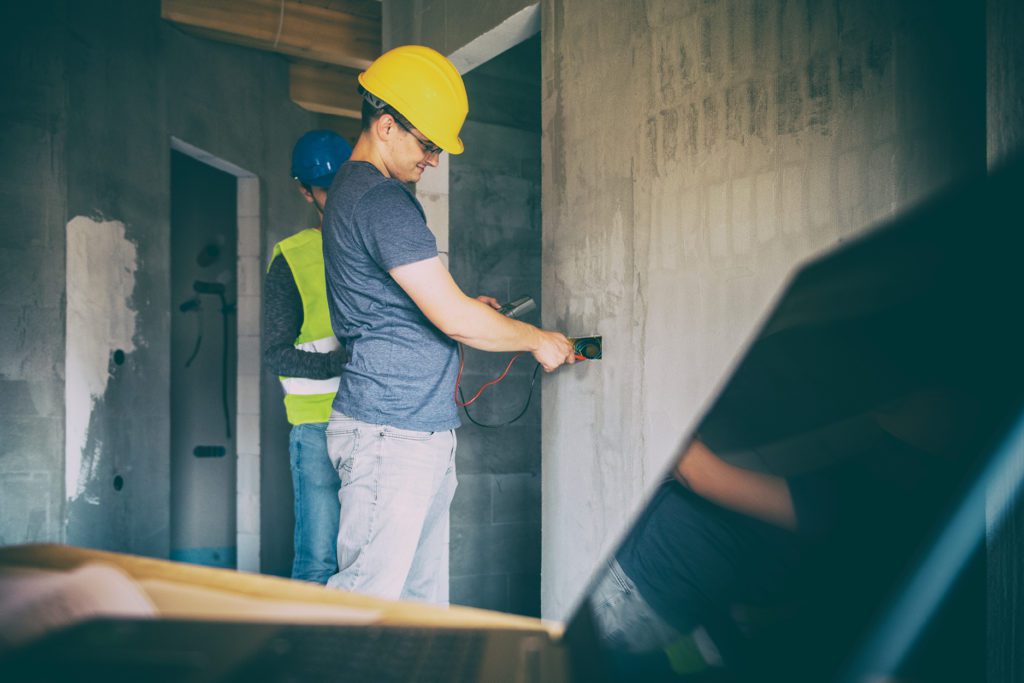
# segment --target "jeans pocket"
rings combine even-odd
[[[343,430],[335,432],[328,429],[326,434],[327,454],[332,465],[342,478],[342,485],[344,485],[346,473],[351,473],[355,455],[358,449],[359,433],[358,429]]]
[[[380,436],[413,441],[426,441],[435,435],[436,432],[411,430],[388,426],[384,426]]]
[[[611,580],[614,581],[623,594],[627,595],[631,593],[635,590],[635,585],[624,572],[616,560],[609,560],[606,570]]]

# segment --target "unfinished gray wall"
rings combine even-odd
[[[63,534],[64,386],[63,352],[64,266],[64,235],[67,219],[65,173],[66,110],[61,15],[48,11],[29,10],[27,6],[4,3],[0,11],[0,26],[18,26],[20,31],[0,42],[0,67],[5,75],[0,81],[0,211],[0,342],[0,545],[32,539],[61,539]]]
[[[545,323],[574,334],[598,333],[604,336],[604,360],[559,371],[544,393],[542,606],[544,617],[564,618],[601,557],[623,531],[643,493],[654,485],[684,435],[795,263],[896,212],[962,174],[985,168],[984,56],[984,6],[959,3],[795,1],[781,2],[653,0],[641,3],[552,0],[543,5],[543,187]]]
[[[160,20],[158,0],[82,3],[53,0],[30,5],[5,3],[0,23],[12,29],[3,45],[4,94],[0,99],[1,136],[0,204],[5,245],[0,250],[3,291],[0,364],[0,542],[62,541],[158,556],[168,554],[168,433],[170,350],[169,198],[170,136],[177,137],[260,176],[265,243],[308,224],[305,206],[287,174],[291,145],[302,132],[316,126],[317,118],[289,102],[286,62],[276,56],[190,37]],[[133,347],[121,365],[110,363],[106,388],[88,415],[88,454],[94,464],[86,492],[74,502],[65,502],[65,254],[68,223],[76,216],[123,223],[126,242],[135,247],[135,265],[128,314],[134,324]],[[264,446],[264,567],[284,572],[290,557],[291,519],[287,456],[287,431],[275,377],[263,375],[263,425],[260,429]],[[120,492],[110,484],[117,473],[124,479]]]
[[[64,473],[68,482],[77,480],[79,491],[67,491],[67,543],[162,556],[167,552],[167,518],[169,486],[168,443],[169,316],[166,309],[168,278],[168,192],[169,159],[166,139],[159,134],[165,122],[159,60],[160,26],[153,18],[154,6],[142,2],[99,7],[62,2],[66,19],[63,38],[66,132],[64,153],[67,221],[79,215],[123,222],[125,239],[136,247],[134,285],[125,306],[134,318],[134,333],[123,364],[108,361],[110,376],[103,393],[94,397],[81,450],[81,471]],[[113,257],[106,263],[98,259],[94,267],[115,269],[126,265]],[[70,405],[75,417],[89,410],[89,401]],[[64,345],[52,351],[55,362],[63,356]],[[113,481],[121,475],[124,488],[116,491]],[[64,366],[69,379],[78,368]],[[67,339],[71,348],[79,340],[74,335]],[[59,326],[53,337],[61,339]]]
[[[465,82],[473,108],[461,135],[467,149],[462,155],[450,157],[450,267],[453,277],[469,295],[488,294],[504,302],[530,295],[541,305],[540,136],[540,82],[539,39],[534,39],[501,55],[466,75]],[[541,380],[539,376],[530,405],[523,417],[511,425],[497,429],[481,428],[462,416],[457,457],[459,484],[452,507],[451,552],[451,602],[539,617],[540,611]],[[484,424],[500,424],[514,418],[524,406],[535,364],[528,354],[516,362],[506,379],[483,394],[469,409],[474,419]],[[467,349],[462,385],[468,400],[481,385],[499,376],[513,354],[493,354]],[[539,309],[523,319],[538,324]]]

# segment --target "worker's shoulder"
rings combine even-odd
[[[330,194],[342,194],[350,197],[359,196],[390,179],[381,173],[374,165],[367,162],[357,161],[349,161],[342,165],[337,173],[330,189]]]
[[[364,201],[392,201],[396,198],[407,202],[411,195],[403,183],[383,174],[374,166],[368,162],[357,161],[344,164],[339,171],[332,187],[332,193],[345,198],[347,202],[351,205]]]
[[[367,184],[358,195],[352,196],[353,204],[364,207],[371,206],[378,208],[389,205],[407,205],[414,202],[413,196],[407,188],[400,182],[391,178],[382,178],[371,184]]]
[[[418,202],[404,185],[392,179],[388,179],[369,188],[351,203],[351,219],[358,224],[368,226],[376,225],[381,221],[414,221],[418,217],[423,218],[423,212]]]
[[[424,220],[422,208],[407,187],[399,181],[383,175],[369,164],[364,164],[370,169],[360,168],[348,169],[343,165],[331,189],[327,205],[326,225],[330,226],[338,223],[361,227],[356,229],[368,229],[383,220],[399,219],[403,221],[415,221],[417,216]]]

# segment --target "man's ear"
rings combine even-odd
[[[299,184],[298,189],[300,193],[303,197],[307,203],[314,203],[314,198],[311,192],[305,187],[301,184]]]
[[[378,138],[383,141],[387,140],[390,136],[391,130],[396,124],[394,118],[389,114],[383,114],[377,118],[373,125],[374,130]]]

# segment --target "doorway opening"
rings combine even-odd
[[[171,146],[171,559],[212,566],[259,571],[259,212],[258,180],[253,174],[172,137]]]

